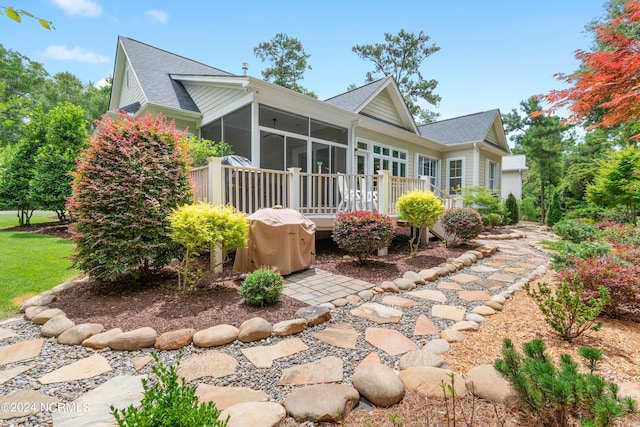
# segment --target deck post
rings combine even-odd
[[[389,170],[378,170],[378,209],[379,213],[386,215],[390,213],[389,199],[390,195],[390,187]]]
[[[290,173],[286,176],[289,181],[287,188],[289,189],[288,200],[288,208],[298,211],[300,210],[300,182],[301,178],[300,174],[302,169],[298,167],[292,167],[287,169]]]
[[[219,205],[223,204],[223,188],[225,183],[224,181],[222,165],[222,157],[208,157],[208,186],[207,203],[214,205]]]

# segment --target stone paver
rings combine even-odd
[[[414,297],[427,300],[436,302],[445,303],[447,299],[444,293],[440,291],[436,290],[421,290],[417,291],[408,292],[407,294]]]
[[[29,370],[36,366],[35,364],[30,364],[32,365],[18,366],[0,371],[0,385],[1,385],[20,374]]]
[[[8,410],[0,410],[0,419],[5,420],[29,415],[35,413],[40,412],[40,408],[44,406],[57,404],[60,400],[59,398],[50,396],[34,390],[18,390],[10,393],[4,396],[0,396],[0,407],[10,409]]]
[[[381,362],[379,355],[377,352],[371,352],[360,362],[356,368],[356,370],[363,367],[374,364],[380,364]]]
[[[420,315],[417,320],[414,330],[414,336],[418,336],[431,335],[437,334],[439,330],[425,315]]]
[[[188,382],[198,378],[207,377],[219,378],[233,374],[239,364],[234,358],[224,353],[215,350],[211,350],[206,352],[181,361],[177,373]]]
[[[17,334],[9,330],[2,328],[0,328],[0,340],[16,336]]]
[[[298,338],[292,338],[281,341],[273,346],[259,346],[243,349],[241,350],[243,354],[252,364],[258,368],[267,368],[271,367],[274,360],[284,357],[289,356],[308,349],[308,346],[303,341]]]
[[[438,283],[437,287],[438,289],[455,290],[460,290],[463,288],[460,284],[452,282],[443,281]]]
[[[470,301],[485,301],[489,300],[490,296],[487,292],[481,291],[459,291],[458,293],[458,297],[463,300]]]
[[[351,310],[352,315],[364,318],[371,321],[382,324],[389,323],[398,323],[404,313],[400,310],[396,309],[376,303],[365,303]]]
[[[500,281],[505,282],[514,282],[517,278],[517,276],[511,274],[505,273],[495,273],[487,277],[488,280]]]
[[[388,295],[383,297],[382,304],[404,307],[418,306],[420,303],[410,299],[397,296],[393,295]]]
[[[59,382],[68,382],[76,380],[91,378],[111,371],[112,368],[107,359],[103,355],[96,354],[96,355],[74,362],[49,373],[39,378],[38,381],[42,384],[47,384]]]
[[[342,381],[343,377],[343,360],[334,356],[329,356],[307,364],[299,365],[288,368],[282,370],[282,375],[277,385],[290,385],[313,384],[336,382]]]
[[[416,343],[398,331],[392,329],[376,328],[368,328],[365,332],[365,340],[374,346],[384,351],[392,356],[402,354],[417,348]]]
[[[465,284],[471,282],[475,281],[480,280],[480,277],[473,275],[465,273],[461,273],[450,277],[450,281],[451,280]]]
[[[355,349],[358,336],[358,334],[351,324],[345,323],[338,324],[332,325],[321,331],[310,334],[315,338],[332,345],[342,348]]]
[[[443,305],[434,305],[432,308],[432,316],[435,317],[452,320],[458,321],[463,319],[466,311],[466,307],[462,307]]]
[[[6,346],[0,347],[0,366],[11,363],[36,357],[40,353],[44,339],[33,340],[20,342]]]
[[[255,390],[245,387],[224,387],[201,383],[197,386],[196,395],[200,403],[209,402],[215,402],[217,410],[223,410],[236,404],[248,402],[259,402],[269,400],[269,395],[263,391],[259,390]]]

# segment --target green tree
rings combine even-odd
[[[0,177],[0,204],[6,209],[17,210],[19,225],[29,225],[31,216],[36,207],[33,202],[30,191],[30,184],[34,174],[34,165],[38,150],[46,142],[46,131],[41,110],[37,109],[32,114],[30,122],[25,126],[24,137],[16,146],[15,150],[7,162]]]
[[[618,205],[625,206],[629,222],[636,224],[640,202],[640,149],[629,147],[623,150],[612,152],[607,160],[601,163],[593,183],[587,187],[587,200],[608,207],[614,207]]]
[[[317,98],[315,93],[300,86],[298,82],[304,78],[304,71],[312,69],[307,61],[310,55],[305,52],[301,43],[297,38],[291,37],[283,33],[277,33],[270,41],[261,43],[254,48],[254,55],[263,62],[268,62],[272,64],[261,72],[265,80],[286,88]]]
[[[16,9],[12,6],[5,7],[0,5],[0,15],[4,15],[16,22],[20,23],[23,16],[35,19],[44,28],[49,30],[53,28],[55,29],[52,22],[45,19],[36,17],[31,13],[25,10],[21,9]]]
[[[66,220],[66,199],[71,196],[72,190],[71,186],[72,178],[70,173],[76,170],[76,159],[87,143],[86,121],[84,117],[85,112],[82,108],[67,102],[59,104],[43,117],[43,127],[45,132],[43,145],[38,148],[34,161],[33,174],[29,184],[29,196],[33,204],[40,209],[55,211],[60,221]]]
[[[422,64],[426,58],[441,49],[434,44],[429,44],[430,37],[421,30],[417,35],[401,29],[396,36],[389,33],[384,33],[385,43],[356,45],[351,48],[360,58],[370,61],[374,64],[374,70],[366,74],[366,81],[371,82],[377,79],[376,75],[392,76],[395,80],[414,119],[419,122],[430,122],[437,118],[438,114],[422,108],[417,103],[421,100],[437,107],[442,98],[433,92],[438,83],[435,79],[425,80],[420,70]]]
[[[561,117],[540,115],[532,117],[532,113],[542,111],[539,101],[534,97],[520,103],[523,117],[515,109],[510,113],[503,115],[503,121],[508,132],[515,132],[511,138],[515,143],[514,154],[526,154],[529,170],[528,181],[535,180],[538,184],[542,223],[546,222],[546,208],[547,198],[546,191],[557,184],[562,175],[562,166],[563,154],[571,141],[567,136],[568,126],[563,125]]]

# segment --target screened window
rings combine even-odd
[[[250,129],[251,123],[251,114],[250,105],[244,107],[228,114],[219,119],[207,124],[201,128],[201,138],[217,142],[224,141],[228,143],[232,148],[235,154],[251,159],[251,133]]]
[[[259,110],[259,125],[264,127],[271,128],[275,130],[291,132],[300,135],[308,136],[309,120],[307,117],[298,115],[263,105],[260,105]]]
[[[311,119],[310,123],[311,129],[311,137],[329,141],[344,144],[348,144],[348,132],[346,128],[339,127]]]
[[[497,165],[495,162],[489,161],[488,166],[488,188],[491,190],[495,190],[497,186],[496,187],[497,179]]]

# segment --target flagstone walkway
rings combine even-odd
[[[366,298],[352,298],[347,306],[331,310],[331,321],[307,327],[295,336],[272,336],[258,341],[245,343],[238,340],[213,348],[203,348],[190,344],[184,348],[179,374],[198,387],[200,401],[214,401],[220,410],[238,403],[268,401],[282,403],[293,391],[310,384],[338,383],[349,384],[356,368],[377,362],[398,370],[416,350],[432,352],[438,366],[446,366],[446,352],[451,341],[465,340],[465,332],[476,329],[503,305],[513,292],[545,271],[548,259],[545,252],[531,244],[549,237],[530,227],[526,239],[482,241],[500,246],[495,254],[432,281],[421,282],[405,291],[361,294],[375,285],[319,270],[309,270],[287,278],[285,294],[314,305],[324,304],[358,294]],[[139,401],[142,395],[141,378],[152,377],[150,349],[133,351],[95,350],[89,347],[60,345],[55,338],[42,338],[40,326],[20,318],[0,321],[0,422],[4,426],[69,426],[113,423],[108,406],[122,408]],[[159,358],[168,365],[176,362],[178,351],[158,351]]]

